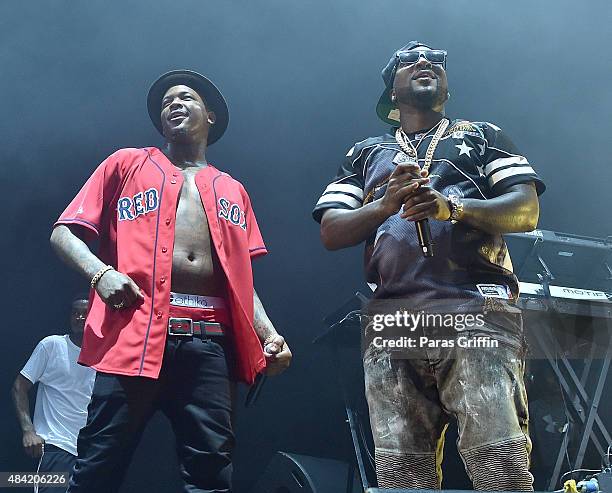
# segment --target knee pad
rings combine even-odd
[[[377,449],[375,456],[376,470],[379,488],[439,489],[441,485],[441,478],[437,467],[436,454],[421,454],[403,453]]]
[[[529,440],[526,436],[521,438],[475,448],[465,451],[459,451],[475,490],[502,491],[533,491],[533,477],[529,471]]]

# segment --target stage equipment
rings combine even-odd
[[[612,288],[612,236],[604,239],[543,230],[535,230],[527,233],[511,233],[504,236],[509,249],[513,264],[515,273],[521,282],[541,284],[540,276],[545,275],[553,285],[575,289],[578,296],[580,290],[610,292]]]
[[[281,452],[277,452],[252,491],[252,493],[359,493],[363,491],[355,474],[355,470],[347,463],[335,460]]]
[[[553,471],[548,483],[549,490],[555,490],[565,456],[571,469],[580,469],[590,439],[603,458],[612,439],[597,412],[612,356],[612,267],[612,239],[591,238],[540,230],[529,233],[505,235],[515,269],[521,281],[521,294],[518,304],[522,309],[526,328],[533,334],[539,350],[552,369],[569,406],[567,410],[579,427],[580,442],[571,458],[569,447],[569,427],[565,426],[565,432]],[[370,298],[360,292],[324,319],[328,329],[312,342],[317,343],[324,342],[330,347],[346,409],[347,421],[355,452],[355,461],[363,490],[371,493],[382,492],[397,493],[411,491],[402,489],[380,490],[372,486],[376,484],[372,442],[364,396],[363,367],[355,364],[354,358],[342,358],[343,354],[360,351],[361,337],[361,310]],[[567,349],[585,353],[585,341],[589,345],[581,367],[576,369],[576,361],[569,358],[573,354]],[[572,338],[568,336],[568,321],[574,323]],[[559,342],[559,331],[566,344],[562,347]],[[596,382],[592,382],[592,373],[596,370]],[[604,463],[609,466],[609,460],[605,456]]]
[[[505,235],[515,271],[521,282],[521,293],[518,304],[523,310],[525,328],[528,336],[533,336],[555,374],[565,397],[568,417],[578,425],[579,444],[571,454],[569,448],[570,426],[566,427],[564,436],[548,486],[551,491],[557,486],[563,462],[567,458],[571,469],[581,469],[588,443],[592,443],[603,458],[606,466],[610,465],[606,450],[612,443],[612,438],[597,411],[602,397],[612,355],[612,238],[600,239],[542,230],[526,233],[517,233]]]
[[[361,363],[361,310],[370,298],[358,291],[356,294],[323,320],[328,328],[319,336],[313,340],[313,345],[323,343],[330,349],[332,362],[334,366],[339,388],[343,398],[349,431],[351,436],[355,454],[355,464],[361,485],[361,492],[376,484],[376,477],[373,450],[373,444],[369,424],[369,414],[365,397],[363,365]]]
[[[473,490],[442,490],[420,489],[389,489],[371,488],[365,489],[365,493],[441,493],[441,491],[445,493],[473,493]],[[536,491],[532,493],[546,493]],[[517,492],[503,492],[506,493],[519,493]],[[494,492],[487,492],[490,493],[496,493]]]
[[[609,467],[599,473],[595,474],[596,479],[597,478],[599,489],[602,492],[608,493],[612,493],[612,468]]]

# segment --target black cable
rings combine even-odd
[[[354,413],[357,415],[357,418],[360,436],[365,450],[368,457],[370,461],[372,467],[375,468],[375,460],[373,455],[371,452],[364,433],[364,429],[361,417],[358,413]]]

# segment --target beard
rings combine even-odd
[[[442,106],[445,102],[447,98],[447,91],[442,88],[436,83],[434,87],[422,87],[414,88],[410,86],[396,90],[397,102],[404,104],[423,110],[430,110]]]

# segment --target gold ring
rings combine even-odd
[[[112,306],[116,309],[120,309],[124,307],[125,303],[125,301],[121,301],[119,304],[115,304]]]

